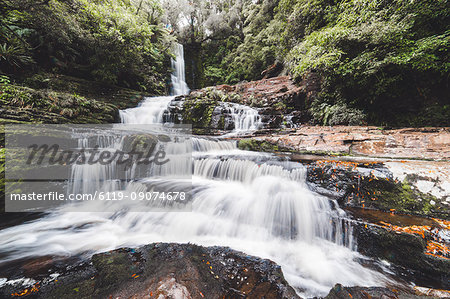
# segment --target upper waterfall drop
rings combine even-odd
[[[176,57],[175,60],[171,58],[171,64],[174,71],[171,76],[172,87],[171,94],[176,96],[177,95],[183,95],[188,94],[190,90],[185,80],[185,72],[184,49],[182,44],[176,43],[174,47],[173,51]]]
[[[189,94],[190,90],[185,80],[185,65],[183,45],[176,43],[173,48],[173,52],[177,58],[171,60],[173,71],[171,75],[171,96],[150,97],[141,102],[137,107],[119,111],[121,122],[128,124],[159,124],[173,122],[173,115],[169,107],[176,96]],[[222,136],[227,137],[232,137],[244,135],[255,131],[259,129],[263,126],[262,119],[257,110],[251,107],[236,103],[224,102],[219,102],[216,108],[219,112],[224,114],[227,122],[233,124],[232,131]],[[182,100],[180,102],[182,106],[185,101]]]
[[[183,45],[176,43],[173,51],[176,57],[175,59],[171,59],[171,64],[174,72],[171,75],[171,96],[148,97],[136,107],[119,111],[120,118],[122,123],[131,124],[157,124],[165,122],[164,114],[168,114],[167,108],[169,104],[174,98],[174,96],[188,94],[190,90],[185,80],[184,52]]]

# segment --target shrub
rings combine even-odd
[[[354,108],[350,108],[344,103],[337,103],[333,105],[316,101],[313,104],[310,110],[313,117],[313,121],[319,124],[324,125],[362,125],[365,123],[366,115],[360,110]]]
[[[27,0],[15,1],[7,0],[6,13],[7,21],[2,21],[0,28],[15,28],[15,37],[20,30],[28,33],[20,38],[20,42],[29,45],[24,48],[17,48],[17,42],[9,44],[5,47],[0,39],[0,57],[17,65],[29,61],[25,52],[32,55],[41,68],[52,71],[86,78],[127,87],[155,92],[163,92],[165,79],[170,71],[169,63],[171,39],[159,20],[160,8],[156,0],[133,1],[111,0],[98,1],[78,0],[54,0],[43,2]],[[155,13],[143,13],[144,3],[146,7],[151,6]],[[16,13],[16,9],[20,9],[22,13]],[[4,51],[9,55],[2,55]]]

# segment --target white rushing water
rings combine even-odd
[[[280,160],[271,155],[241,151],[237,149],[236,142],[202,138],[192,138],[191,145],[175,144],[168,151],[171,157],[181,156],[190,145],[195,150],[189,162],[174,159],[164,170],[158,169],[159,181],[167,185],[176,184],[170,176],[179,171],[192,171],[192,212],[130,212],[126,203],[102,203],[105,213],[85,212],[65,212],[63,207],[35,221],[0,231],[0,251],[2,258],[0,264],[19,259],[47,255],[61,255],[90,254],[126,246],[137,246],[154,242],[190,242],[202,245],[223,245],[253,255],[273,260],[281,266],[287,280],[302,296],[321,296],[326,294],[334,284],[369,286],[384,284],[384,276],[363,266],[355,260],[364,258],[354,251],[355,245],[352,239],[351,225],[345,219],[345,213],[332,201],[309,190],[306,184],[306,170],[301,164]],[[79,169],[73,168],[72,177],[81,184],[72,188],[79,190],[105,189],[113,191],[119,188],[128,192],[143,190],[155,181],[153,177],[137,181],[128,181],[124,187],[107,181],[114,175],[114,168]],[[171,97],[147,98],[140,106],[121,112],[122,122],[132,124],[151,124],[163,122],[162,116]],[[237,130],[253,129],[257,124],[253,112],[240,108],[245,117],[236,126]],[[116,147],[121,142],[111,138],[101,137],[104,147]],[[183,88],[181,69],[176,70],[174,82]],[[181,58],[176,60],[175,66],[180,67]],[[87,144],[86,140],[80,138],[80,144]]]
[[[257,130],[261,125],[261,118],[256,110],[247,106],[241,105],[233,105],[231,111],[232,109],[232,114],[235,126],[235,132],[245,132],[251,130]]]
[[[227,137],[237,136],[247,134],[257,130],[261,128],[262,124],[261,117],[256,109],[244,105],[233,103],[227,103],[222,104],[227,112],[231,116],[234,127],[233,131],[225,135]]]
[[[174,98],[175,96],[188,94],[190,90],[185,80],[185,66],[183,45],[179,44],[175,44],[173,51],[177,58],[171,60],[171,65],[174,71],[171,75],[171,96],[149,97],[147,98],[135,108],[119,111],[121,119],[123,123],[146,124],[155,124],[164,122],[164,114],[167,113],[167,108],[169,104]]]
[[[184,50],[182,44],[176,44],[173,51],[176,56],[176,60],[172,59],[171,64],[175,72],[171,75],[172,87],[172,95],[184,95],[189,93],[189,88],[185,80],[185,71]]]
[[[147,98],[137,107],[133,108],[119,111],[120,116],[122,123],[147,124],[153,124],[162,123],[163,121],[164,114],[169,103],[173,100],[174,96],[162,96],[160,97]]]

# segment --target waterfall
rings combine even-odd
[[[138,180],[131,180],[121,189],[127,192],[145,191],[158,184],[168,190],[179,182],[172,180],[172,174],[192,169],[192,211],[183,213],[171,212],[130,212],[129,202],[111,204],[100,203],[105,212],[67,212],[64,207],[38,220],[0,231],[2,263],[45,255],[57,255],[91,254],[121,247],[132,247],[155,242],[193,243],[208,246],[225,246],[274,261],[281,266],[287,280],[302,296],[324,296],[334,284],[371,286],[384,284],[384,276],[363,266],[355,260],[364,258],[353,250],[351,227],[345,218],[345,214],[336,203],[309,190],[306,183],[306,169],[301,164],[283,160],[272,155],[238,150],[234,141],[198,138],[190,138],[194,151],[192,160],[182,162],[178,160],[162,169],[154,169],[152,173],[157,174],[158,180],[151,176]],[[166,151],[172,155],[182,157],[189,145],[181,143],[170,146]],[[74,173],[74,177],[83,176],[85,183],[95,179],[96,173],[84,168],[85,174]],[[104,147],[120,146],[116,139],[102,137]],[[80,143],[88,146],[89,140],[81,139]],[[118,190],[117,186],[109,185],[110,190]],[[109,172],[105,171],[101,174],[107,177]],[[145,203],[131,203],[136,206]]]
[[[120,116],[122,123],[145,124],[154,124],[166,122],[164,116],[169,114],[167,109],[168,105],[174,98],[174,96],[188,94],[190,90],[185,80],[184,54],[183,47],[181,44],[176,43],[173,51],[176,57],[175,59],[171,58],[171,64],[174,72],[171,75],[171,96],[148,97],[141,103],[137,107],[119,111]]]
[[[183,213],[171,212],[130,212],[126,202],[109,205],[102,203],[105,213],[85,212],[68,212],[63,208],[33,222],[0,231],[2,262],[45,255],[59,255],[90,254],[120,247],[132,247],[155,242],[189,242],[207,246],[219,245],[226,246],[257,256],[270,259],[280,264],[287,280],[303,296],[325,295],[335,283],[370,286],[383,284],[383,276],[362,266],[354,260],[363,258],[353,251],[350,228],[345,220],[345,214],[336,203],[309,190],[306,184],[306,169],[300,164],[279,159],[272,155],[240,151],[233,141],[220,141],[212,139],[192,138],[191,142],[195,151],[191,161],[193,177],[192,182],[192,211]],[[158,170],[159,182],[167,189],[176,183],[170,177],[182,168],[190,169],[178,161],[162,170]],[[136,181],[129,181],[124,188],[125,192],[144,191],[155,184],[155,178],[150,177]],[[185,147],[181,144],[168,150],[170,154],[182,156]]]
[[[172,95],[184,95],[189,93],[189,89],[187,84],[185,81],[185,71],[184,52],[183,45],[176,43],[173,51],[177,59],[172,59],[171,62],[172,68],[175,70],[171,76],[172,84]]]
[[[260,128],[262,125],[261,117],[256,109],[240,104],[224,102],[220,104],[219,108],[222,114],[229,116],[230,120],[234,127],[232,131],[226,136],[233,136],[250,133]]]
[[[170,122],[172,119],[168,107],[177,95],[184,95],[189,93],[189,88],[185,81],[185,67],[183,46],[177,43],[174,47],[173,51],[177,58],[171,60],[171,64],[174,71],[171,75],[171,96],[149,97],[144,99],[137,107],[119,111],[121,122],[128,124],[156,124]],[[232,124],[233,130],[225,137],[239,136],[259,129],[262,125],[261,117],[256,109],[247,106],[234,103],[223,102],[217,107],[227,118],[226,122]]]
[[[244,132],[258,129],[261,124],[261,119],[258,113],[255,109],[242,105],[234,105],[232,108],[232,114],[234,121],[235,127],[234,132]]]
[[[82,213],[68,212],[64,206],[37,220],[0,231],[0,248],[1,264],[12,261],[46,255],[69,255],[82,254],[89,256],[95,253],[122,247],[131,247],[156,242],[189,242],[207,246],[217,245],[225,246],[274,261],[281,266],[287,280],[301,296],[324,296],[334,284],[369,286],[383,285],[386,281],[383,275],[361,265],[357,260],[365,259],[354,250],[350,223],[345,218],[345,212],[333,201],[310,190],[306,183],[306,168],[299,163],[286,161],[271,154],[242,151],[237,149],[236,142],[199,137],[190,139],[189,143],[169,143],[167,151],[171,156],[171,162],[159,168],[147,169],[147,177],[136,180],[129,179],[122,185],[113,183],[114,168],[74,168],[71,175],[77,184],[74,189],[90,192],[94,189],[123,190],[127,192],[144,191],[157,186],[169,189],[178,184],[192,184],[192,211],[180,213],[174,212],[131,212],[129,202],[111,203],[101,202],[104,213],[86,212]],[[121,111],[122,122],[128,124],[148,124],[164,122],[164,112],[172,97],[148,98],[138,107]],[[230,110],[235,119],[235,132],[258,128],[260,120],[251,108],[231,105]],[[173,61],[175,72],[172,79],[175,93],[186,93],[182,62],[182,48],[180,44],[177,48],[177,59]],[[122,147],[122,139],[104,136],[100,136],[102,147]],[[193,173],[192,181],[172,179],[181,173]],[[79,146],[89,146],[89,138],[79,137]],[[194,151],[187,161],[184,155],[190,148]],[[100,181],[113,181],[105,187]],[[147,204],[133,201],[133,205]]]
[[[136,107],[125,110],[120,110],[119,113],[122,123],[132,124],[156,124],[164,122],[164,114],[166,113],[166,109],[169,104],[174,98],[171,96],[163,96],[159,97],[153,97],[145,98],[145,100]]]

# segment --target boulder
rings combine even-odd
[[[253,257],[226,247],[203,247],[191,244],[156,243],[135,249],[125,248],[95,255],[88,261],[68,267],[64,274],[53,280],[47,278],[35,279],[33,285],[25,289],[18,286],[7,285],[0,289],[0,295],[7,296],[11,294],[31,294],[37,298],[274,298],[300,298],[285,280],[280,266],[269,260]]]

